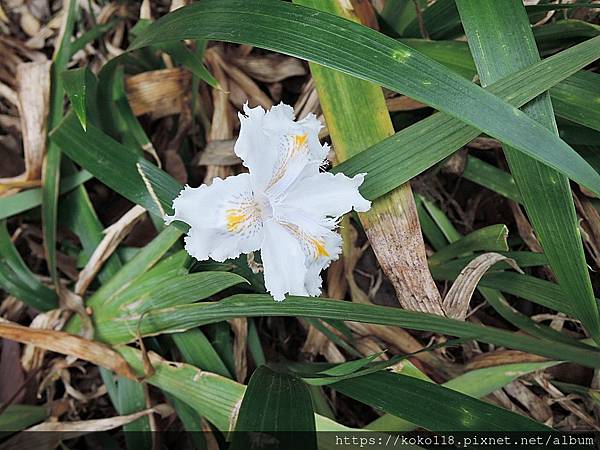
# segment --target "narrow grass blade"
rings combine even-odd
[[[144,179],[140,174],[137,165],[143,160],[136,152],[114,140],[93,125],[88,123],[87,132],[84,132],[74,114],[70,113],[65,118],[61,124],[52,134],[52,140],[62,147],[69,157],[98,177],[98,179],[130,200],[143,206],[150,212],[161,217],[165,210],[169,210],[171,203],[181,188],[177,182],[162,172],[170,181],[169,196],[160,196],[160,203],[156,202],[146,186]]]
[[[512,308],[507,301],[498,290],[491,289],[480,287],[480,292],[489,304],[506,320],[514,325],[520,330],[533,336],[554,341],[563,342],[572,345],[576,345],[585,348],[592,348],[586,344],[565,335],[549,327],[539,324],[535,322],[525,315]]]
[[[596,73],[588,71],[582,71],[569,78],[567,83],[560,83],[551,90],[551,94],[553,105],[558,116],[593,129],[600,132],[600,109],[598,105],[600,101],[600,75]]]
[[[115,315],[126,313],[140,316],[150,310],[191,303],[203,300],[232,286],[245,282],[243,278],[235,274],[227,272],[199,272],[195,273],[177,276],[168,275],[157,280],[157,276],[149,277],[147,283],[141,282],[135,284],[121,294],[109,304],[103,303],[93,305],[95,321],[99,323],[112,320]]]
[[[89,100],[87,100],[89,94],[88,90],[89,86],[94,84],[92,80],[93,76],[88,67],[66,71],[61,74],[61,79],[64,86],[64,89],[79,120],[84,130],[86,129],[87,123],[87,104]]]
[[[161,49],[173,57],[174,61],[191,71],[195,76],[204,81],[212,87],[220,89],[219,83],[208,70],[199,56],[187,48],[183,43],[177,42],[173,43],[168,43],[161,45]]]
[[[507,172],[469,154],[462,176],[471,181],[487,188],[497,193],[518,203],[522,203],[521,195],[513,177]]]
[[[42,284],[39,280],[29,269],[25,264],[17,250],[13,244],[7,229],[5,221],[0,221],[0,284],[7,292],[36,309],[42,311],[46,311],[58,307],[58,299],[56,293]]]
[[[117,408],[120,415],[132,414],[146,409],[146,404],[144,386],[139,382],[121,377],[117,379],[117,393],[118,399]],[[146,449],[152,448],[152,436],[149,417],[145,416],[123,426],[126,445],[129,450]]]
[[[213,372],[228,378],[232,378],[232,375],[227,368],[204,333],[199,328],[193,328],[184,332],[173,334],[172,338],[182,356],[184,361],[197,367],[208,371]]]
[[[440,250],[429,258],[429,265],[437,265],[462,255],[478,251],[507,251],[508,247],[507,242],[508,230],[505,225],[492,225],[477,230],[465,236]]]
[[[539,47],[543,50],[555,48],[572,42],[576,42],[582,39],[591,38],[600,35],[600,25],[595,24],[579,20],[567,19],[548,24],[542,27],[535,27],[534,31],[534,35]]]
[[[0,197],[0,220],[4,219],[40,206],[42,202],[42,188],[36,188],[24,191],[5,197]],[[59,193],[63,195],[93,178],[93,176],[88,172],[84,170],[65,177],[61,180]]]
[[[56,263],[56,245],[58,200],[60,180],[61,148],[49,142],[42,175],[42,217],[43,239],[47,265],[54,284],[58,287],[59,278]],[[47,127],[50,131],[59,123],[63,115],[64,89],[58,75],[65,70],[69,59],[69,49],[74,26],[77,7],[77,0],[69,0],[67,5],[63,34],[54,56],[51,71],[52,77],[51,81],[50,104]]]
[[[76,52],[81,50],[85,48],[86,46],[106,33],[116,26],[120,21],[119,19],[115,19],[110,21],[106,23],[94,25],[94,26],[77,38],[71,42],[69,49],[70,56],[73,56]]]
[[[128,287],[132,282],[145,273],[161,259],[181,236],[182,232],[174,227],[166,227],[151,243],[147,245],[112,278],[108,281],[90,297],[88,304],[92,305],[102,303],[107,303]]]
[[[147,245],[130,261],[108,280],[87,300],[87,305],[93,308],[95,306],[104,305],[104,309],[123,291],[135,280],[143,275],[149,269],[156,264],[159,259],[170,249],[181,236],[182,232],[174,227],[170,226],[165,228],[151,243]],[[74,316],[67,325],[65,330],[72,333],[76,333],[78,331],[80,324],[79,316]]]
[[[556,115],[563,118],[596,130],[600,130],[600,113],[597,107],[597,99],[600,98],[599,82],[600,75],[590,71],[582,70],[563,80],[550,90],[550,94]],[[434,41],[423,39],[402,39],[401,42],[435,60],[459,74],[470,80],[478,73],[467,43],[460,41]],[[561,135],[566,141],[570,142]]]
[[[423,39],[402,39],[399,41],[412,48],[413,48],[449,68],[471,81],[478,72],[473,61],[470,51],[466,42],[458,41],[435,41]]]

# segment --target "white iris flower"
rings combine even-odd
[[[266,288],[277,301],[283,301],[285,294],[316,296],[320,294],[322,282],[320,272],[341,254],[341,236],[335,231],[340,217],[352,209],[363,213],[370,208],[370,202],[362,197],[358,190],[364,179],[364,173],[350,178],[341,173],[334,175],[319,170],[329,150],[328,146],[319,144],[318,133],[323,126],[313,114],[300,121],[295,121],[293,108],[282,103],[266,112],[261,107],[251,108],[244,106],[244,115],[239,115],[241,123],[240,133],[234,149],[250,172],[215,180],[210,186],[204,185],[197,188],[185,187],[172,204],[176,214],[166,217],[166,221],[180,220],[191,226],[185,241],[185,247],[188,253],[199,260],[211,259],[221,261],[258,250],[261,254]]]

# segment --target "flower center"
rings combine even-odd
[[[263,193],[260,193],[255,195],[255,203],[257,212],[260,218],[264,221],[271,219],[273,216],[273,207],[269,198]]]

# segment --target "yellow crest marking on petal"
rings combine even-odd
[[[308,134],[304,133],[305,134],[288,135],[286,141],[286,148],[267,187],[267,190],[281,180],[284,176],[291,160],[301,153],[308,153]]]
[[[313,238],[310,239],[312,246],[313,244],[316,254],[317,257],[326,257],[330,256],[329,254],[325,248],[325,246],[324,242]]]
[[[248,216],[238,209],[229,209],[224,212],[226,212],[227,230],[230,232],[236,232],[242,224],[248,220]]]
[[[306,133],[298,135],[294,135],[294,144],[293,151],[294,153],[299,152],[305,150],[306,147],[308,142],[308,135]]]
[[[280,223],[291,232],[303,245],[306,252],[316,259],[320,257],[329,257],[330,255],[327,251],[325,247],[325,242],[318,238],[312,236],[300,229],[297,225],[285,222]]]

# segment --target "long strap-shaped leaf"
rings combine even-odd
[[[550,264],[560,284],[570,294],[575,307],[576,314],[596,341],[600,343],[600,319],[588,272],[576,214],[568,179],[556,171],[506,145],[504,149],[511,171],[516,182],[529,217]],[[528,18],[521,0],[506,0],[501,4],[494,0],[458,0],[457,3],[471,50],[483,85],[488,85],[516,71],[536,62],[540,59]],[[558,135],[549,93],[545,93],[522,108],[526,113]]]
[[[368,80],[409,96],[455,117],[553,167],[600,195],[600,176],[570,147],[547,129],[518,110],[424,55],[376,31],[336,16],[285,2],[266,2],[258,0],[205,0],[170,13],[153,24],[132,44],[133,49],[153,44],[186,39],[210,39],[254,45],[305,59]]]
[[[57,267],[56,244],[57,233],[58,201],[60,186],[61,149],[50,140],[44,160],[42,179],[42,220],[43,242],[48,269],[57,290],[59,281],[59,275]],[[54,55],[51,71],[50,102],[51,102],[48,114],[48,131],[57,125],[63,116],[64,102],[64,89],[57,76],[66,68],[69,58],[70,37],[73,31],[77,9],[77,2],[73,0],[68,0],[66,10],[66,15],[63,19],[63,31],[62,36]]]
[[[41,283],[35,275],[27,267],[13,243],[6,227],[6,220],[0,221],[0,286],[2,289],[18,298],[27,304],[41,311],[46,311],[58,307],[58,299],[56,293]]]
[[[365,172],[369,174],[361,187],[361,191],[367,198],[374,199],[395,188],[445,158],[480,134],[478,130],[442,113],[437,113],[397,133],[335,167],[333,171],[337,171],[352,175]],[[552,80],[553,85],[563,80],[600,57],[600,36],[559,53],[499,81],[485,88],[515,106],[521,106],[547,90],[548,81]]]
[[[578,124],[600,131],[600,110],[597,106],[596,100],[600,95],[600,74],[587,70],[581,70],[563,81],[549,91],[556,117],[561,117]],[[433,41],[425,39],[404,39],[400,41],[439,62],[468,79],[472,79],[478,73],[467,42],[457,41]],[[564,139],[571,144],[569,139]]]
[[[547,427],[528,418],[510,412],[460,393],[414,377],[382,371],[341,381],[330,385],[333,389],[364,403],[374,405],[386,412],[410,421],[433,431],[477,431],[550,431]],[[439,407],[432,407],[432,401],[424,399],[434,399]]]
[[[133,341],[137,338],[137,329],[142,336],[183,331],[194,327],[240,317],[275,316],[314,317],[324,319],[335,319],[396,326],[417,330],[422,330],[470,339],[512,348],[560,360],[569,360],[586,366],[600,367],[600,351],[589,350],[557,342],[533,338],[506,331],[425,313],[404,310],[399,308],[360,304],[323,298],[289,297],[283,303],[275,303],[269,295],[255,294],[253,295],[236,295],[215,303],[203,303],[173,307],[148,312],[142,319],[139,314],[116,317],[96,323],[96,337],[104,342],[115,344]]]
[[[276,372],[265,366],[256,369],[249,382],[245,392],[236,423],[235,431],[230,450],[243,450],[254,447],[251,441],[256,439],[255,433],[261,433],[279,441],[279,447],[291,450],[317,450],[317,443],[315,429],[315,419],[309,390],[305,383],[299,378],[290,374]]]

